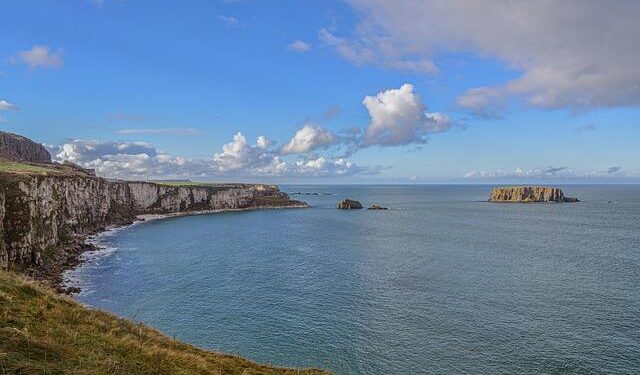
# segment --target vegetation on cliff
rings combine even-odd
[[[67,297],[60,296],[24,278],[11,273],[0,271],[0,374],[14,373],[21,374],[322,374],[322,371],[286,369],[260,365],[239,357],[202,350],[172,339],[149,327],[116,317],[104,312],[87,308]]]

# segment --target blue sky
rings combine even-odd
[[[48,145],[57,161],[68,160],[96,169],[104,176],[126,178],[166,177],[205,180],[253,180],[281,182],[347,182],[420,183],[443,182],[640,182],[640,54],[637,50],[639,5],[634,1],[620,1],[613,6],[599,1],[538,2],[466,1],[339,1],[201,1],[65,0],[3,2],[0,16],[4,37],[0,49],[0,128],[25,135]]]

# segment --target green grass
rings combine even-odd
[[[122,319],[101,311],[87,308],[69,298],[58,295],[22,277],[0,270],[0,374],[89,374],[260,374],[324,374],[317,370],[301,370],[277,368],[256,364],[240,357],[207,351],[171,339],[157,331],[146,326]]]
[[[0,172],[25,173],[36,173],[40,174],[47,173],[59,173],[58,169],[44,167],[17,162],[11,161],[0,161]]]

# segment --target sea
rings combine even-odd
[[[186,216],[145,222],[101,234],[93,239],[104,250],[85,254],[85,264],[66,274],[69,283],[81,287],[78,301],[157,328],[169,336],[211,350],[234,353],[262,363],[284,366],[320,368],[343,374],[640,374],[640,185],[562,185],[565,195],[578,197],[582,202],[558,204],[499,204],[487,202],[491,185],[286,185],[280,188],[311,205],[305,209],[279,209]],[[357,199],[366,207],[377,203],[389,210],[336,210],[336,203],[343,198]]]

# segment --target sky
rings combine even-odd
[[[47,145],[55,161],[69,161],[96,170],[100,176],[128,179],[189,179],[197,181],[247,181],[285,183],[640,183],[640,2],[633,0],[606,1],[596,0],[533,1],[505,0],[334,0],[300,1],[234,0],[149,1],[137,0],[0,0],[0,21],[3,37],[0,46],[0,129],[21,134]]]

